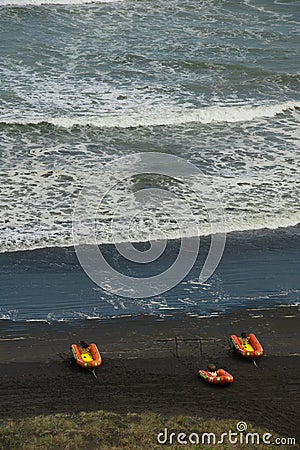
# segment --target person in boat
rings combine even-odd
[[[217,373],[217,369],[215,365],[214,364],[210,364],[206,367],[208,367],[208,372],[209,372],[211,376],[215,376],[219,375]]]
[[[241,340],[242,344],[246,344],[248,343],[248,339],[247,334],[246,332],[242,332],[241,335]]]
[[[90,348],[89,343],[88,345],[85,341],[81,340],[80,342],[79,340],[80,347],[81,345],[82,353],[84,353],[89,352]]]

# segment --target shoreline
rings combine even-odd
[[[294,305],[279,305],[263,308],[243,308],[233,311],[212,313],[208,316],[189,313],[179,313],[167,316],[159,316],[151,314],[130,315],[89,319],[81,319],[57,321],[36,320],[28,321],[13,321],[5,319],[0,319],[0,352],[7,355],[5,364],[13,362],[47,362],[52,360],[54,355],[60,352],[68,352],[71,341],[77,342],[80,340],[97,341],[101,354],[114,355],[116,351],[121,350],[126,337],[132,349],[142,354],[145,350],[145,345],[149,347],[149,339],[159,336],[170,339],[175,337],[196,338],[201,337],[205,339],[213,337],[225,341],[232,334],[251,329],[264,332],[261,321],[266,317],[273,320],[278,329],[283,328],[285,332],[287,327],[279,322],[285,319],[300,319],[300,304]],[[162,349],[155,348],[155,353],[161,353]],[[238,329],[235,329],[235,324],[239,324]],[[35,349],[29,353],[28,348]],[[52,348],[55,341],[55,350]],[[280,347],[284,346],[282,341]]]
[[[197,333],[197,326],[206,333],[204,337],[208,337],[206,330],[215,327],[214,331],[218,330],[218,337],[223,335],[218,328],[222,327],[225,332],[232,328],[226,323],[228,318],[231,323],[246,322],[253,326],[257,325],[255,319],[260,319],[265,315],[286,318],[293,318],[300,317],[300,303],[288,305],[275,305],[263,308],[241,308],[233,311],[213,312],[209,315],[177,312],[168,315],[146,314],[125,314],[121,316],[87,318],[64,320],[22,320],[0,319],[0,348],[19,342],[25,349],[29,341],[31,346],[35,340],[38,346],[43,342],[56,340],[61,342],[60,352],[67,349],[63,346],[70,338],[83,339],[82,332],[89,341],[95,334],[100,341],[104,338],[105,345],[109,345],[111,341],[106,344],[105,333],[112,337],[119,338],[119,333],[111,330],[117,327],[125,331],[128,336],[134,337],[134,329],[143,330],[149,329],[147,335],[155,334],[155,328],[159,329],[162,334],[168,333],[173,329],[173,335],[183,332],[191,337],[195,337]],[[50,353],[44,351],[43,355],[51,358],[52,349]],[[22,357],[27,358],[29,353],[24,353]],[[185,325],[189,325],[188,331],[184,330]],[[39,351],[37,355],[40,361],[40,355]]]
[[[1,418],[18,418],[49,413],[104,410],[119,413],[152,411],[164,415],[192,415],[222,418],[235,418],[274,430],[288,436],[299,438],[298,420],[299,414],[299,355],[298,350],[299,330],[299,306],[248,310],[204,318],[182,316],[180,320],[160,320],[152,317],[117,319],[106,321],[85,321],[80,324],[59,323],[54,325],[35,323],[30,332],[23,340],[0,340],[0,349],[5,361],[0,364],[0,384]],[[103,366],[98,369],[96,380],[89,372],[76,367],[72,368],[61,358],[61,354],[69,351],[69,345],[81,339],[96,342],[104,359]],[[255,332],[265,349],[265,354],[257,368],[250,362],[228,352],[228,340],[230,333]],[[198,368],[205,368],[208,362],[214,362],[234,375],[236,381],[226,388],[210,386],[196,377]],[[180,340],[177,355],[175,347],[175,335]],[[197,340],[203,338],[201,350]],[[2,339],[4,328],[0,326],[0,335]],[[81,389],[84,395],[79,395]]]

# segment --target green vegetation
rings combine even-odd
[[[219,449],[224,450],[251,449],[268,450],[273,445],[249,443],[232,444],[227,439],[221,444],[201,443],[202,433],[214,432],[218,441],[222,434],[229,431],[236,432],[237,420],[205,420],[195,417],[180,416],[168,418],[164,418],[157,414],[151,413],[122,415],[101,411],[95,412],[84,412],[76,414],[60,414],[28,418],[17,420],[4,420],[0,422],[0,450],[38,450],[42,449],[65,450],[95,450],[99,449],[108,450],[120,449],[131,450],[181,449],[208,450]],[[184,433],[195,442],[196,435],[200,435],[200,443],[195,445],[187,444],[179,444],[176,439],[179,433]],[[158,433],[164,432],[166,427],[168,431],[168,443],[162,445],[157,442]],[[243,440],[247,432],[259,433],[261,438],[266,431],[247,424],[249,428],[243,434]],[[277,445],[276,449],[293,448],[293,445]],[[170,446],[170,436],[171,432],[176,433],[176,438],[171,438],[174,442]],[[160,436],[163,442],[165,434]],[[275,433],[271,440],[275,440]],[[186,439],[181,435],[179,439]]]

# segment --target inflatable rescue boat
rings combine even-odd
[[[96,344],[91,343],[88,347],[89,348],[83,348],[77,345],[78,344],[73,344],[71,345],[71,349],[73,356],[75,360],[78,365],[85,368],[94,369],[97,367],[101,366],[102,362],[102,358]]]
[[[203,370],[199,370],[198,372],[198,376],[202,378],[205,381],[211,384],[217,384],[222,385],[232,383],[234,379],[232,375],[224,370],[225,369],[219,369],[216,371],[216,375],[212,375],[212,373],[208,371]]]
[[[247,336],[246,340],[244,340],[240,337],[235,336],[237,335],[232,335],[230,336],[230,340],[232,344],[234,349],[241,355],[246,358],[257,358],[263,356],[264,351],[262,346],[256,337],[253,333],[251,333]]]

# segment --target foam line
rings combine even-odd
[[[119,2],[123,0],[2,0],[0,6],[37,6],[60,5],[67,5],[65,6],[71,5],[69,6],[85,4],[102,3],[110,3]]]
[[[110,115],[101,117],[93,116],[71,117],[35,117],[8,119],[4,119],[0,120],[0,124],[17,125],[35,125],[48,124],[59,127],[69,129],[77,126],[84,127],[89,126],[99,128],[129,128],[159,126],[175,126],[190,123],[200,123],[204,124],[217,123],[229,123],[246,122],[266,118],[270,118],[288,111],[294,111],[300,107],[300,102],[290,102],[271,105],[251,106],[215,106],[203,108],[173,111],[168,111],[164,110],[152,112],[148,114],[132,114],[124,112],[122,115]]]

